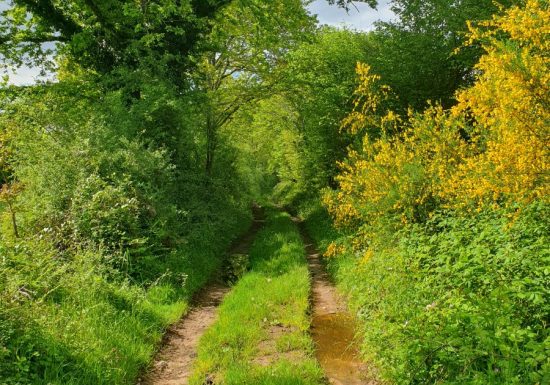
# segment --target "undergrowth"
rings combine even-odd
[[[177,320],[186,312],[191,295],[206,282],[219,265],[223,252],[235,235],[244,231],[250,219],[242,213],[217,226],[201,227],[202,239],[192,240],[158,261],[155,270],[165,270],[153,281],[141,283],[105,264],[104,257],[99,252],[83,251],[64,257],[50,243],[38,238],[24,241],[0,243],[0,385],[50,384],[55,385],[104,385],[133,384],[142,369],[149,364],[166,327]]]
[[[272,210],[268,212],[267,224],[258,234],[250,253],[251,269],[234,287],[225,299],[219,309],[219,318],[201,339],[197,360],[191,382],[198,385],[209,379],[217,384],[234,385],[286,384],[291,385],[322,384],[322,373],[312,354],[313,348],[312,341],[307,332],[309,326],[308,307],[309,285],[307,265],[303,245],[298,231],[288,215]]]
[[[346,295],[361,324],[361,335],[364,357],[379,368],[382,379],[394,384],[544,384],[550,382],[550,341],[548,331],[550,265],[548,205],[537,203],[514,213],[487,210],[471,216],[448,212],[439,213],[423,224],[411,224],[395,234],[378,228],[368,250],[354,250],[346,236],[335,231],[326,212],[318,205],[307,205],[302,209],[308,231],[324,251],[331,242],[346,246],[347,251],[327,259],[328,267],[338,286]]]
[[[220,267],[225,250],[236,236],[246,230],[251,220],[248,191],[241,182],[240,174],[232,167],[231,148],[225,146],[210,174],[205,174],[199,134],[189,127],[201,127],[185,99],[168,83],[153,81],[140,87],[140,97],[130,103],[123,92],[103,88],[90,77],[88,82],[66,81],[19,90],[16,97],[0,94],[0,133],[4,139],[0,144],[2,154],[0,174],[3,193],[0,200],[11,205],[10,213],[0,205],[0,385],[118,385],[135,383],[137,376],[149,364],[165,328],[185,314],[190,296]]]

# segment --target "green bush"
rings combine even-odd
[[[550,338],[547,327],[550,310],[550,253],[548,232],[550,215],[548,204],[536,203],[517,211],[487,210],[473,216],[465,216],[452,212],[441,212],[424,224],[408,225],[396,234],[378,233],[370,246],[371,253],[359,250],[327,260],[340,288],[348,295],[362,325],[363,350],[366,358],[378,366],[384,379],[397,384],[541,384],[550,381]],[[316,240],[333,241],[336,233],[327,230],[328,217],[318,214],[308,219],[308,228]],[[346,237],[341,235],[340,242],[346,243]]]
[[[0,132],[10,131],[10,145],[15,148],[11,161],[14,177],[23,188],[14,205],[20,232],[20,238],[14,238],[9,215],[1,213],[0,252],[0,385],[133,384],[141,370],[149,364],[165,328],[182,316],[193,293],[205,284],[220,266],[225,250],[238,235],[247,229],[251,219],[247,193],[230,161],[230,154],[219,157],[216,172],[208,178],[200,161],[201,149],[192,136],[198,135],[186,126],[196,122],[185,114],[184,102],[173,96],[171,88],[143,87],[141,99],[129,106],[122,92],[104,92],[84,84],[61,83],[20,91],[17,98],[0,106]]]
[[[99,120],[97,116],[86,110],[79,112],[83,120],[78,126],[67,120],[65,115],[41,117],[38,128],[31,125],[22,127],[17,137],[17,165],[15,175],[25,188],[19,198],[23,227],[27,234],[33,234],[47,228],[58,242],[65,243],[66,247],[84,243],[104,246],[111,251],[147,241],[147,246],[158,250],[169,236],[175,237],[178,230],[177,208],[169,195],[173,192],[176,178],[170,159],[165,150],[149,148],[139,139],[127,139],[124,132]],[[165,235],[166,228],[172,229],[171,233]],[[66,114],[77,113],[70,110]]]
[[[147,284],[137,284],[135,280],[104,263],[107,257],[96,252],[84,251],[63,255],[45,238],[20,241],[13,244],[7,241],[0,242],[0,377],[1,385],[54,384],[132,384],[141,370],[149,364],[166,327],[180,318],[187,308],[191,295],[204,284],[219,266],[224,252],[236,234],[244,232],[251,216],[241,213],[219,227],[203,228],[203,239],[185,244],[164,257],[150,257],[150,271],[143,273],[148,277]]]

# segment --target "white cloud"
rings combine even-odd
[[[51,80],[54,78],[53,74],[47,74],[46,76],[42,76],[40,68],[23,66],[21,68],[13,70],[8,73],[9,77],[9,84],[18,85],[30,85],[35,84],[40,81]]]
[[[367,31],[374,29],[374,22],[381,20],[388,21],[396,16],[390,9],[390,0],[381,0],[376,10],[370,8],[367,4],[358,2],[354,3],[355,7],[351,6],[349,12],[334,5],[329,5],[327,0],[316,0],[307,7],[312,14],[316,14],[320,24],[344,27],[360,30]]]

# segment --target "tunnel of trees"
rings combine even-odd
[[[377,23],[371,32],[320,26],[303,0],[10,0],[0,11],[0,56],[3,69],[30,66],[54,74],[56,79],[18,87],[5,78],[0,89],[0,384],[131,384],[150,361],[165,329],[185,313],[190,298],[223,263],[222,253],[250,226],[252,202],[282,206],[303,217],[307,229],[323,251],[331,275],[359,320],[362,351],[384,384],[543,384],[550,380],[548,323],[550,319],[549,178],[550,9],[546,0],[400,0],[390,1],[396,19]],[[352,8],[353,1],[326,0],[335,7]]]

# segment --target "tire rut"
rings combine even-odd
[[[321,261],[321,257],[312,240],[304,230],[304,225],[299,223],[300,231],[305,246],[312,283],[312,317],[311,334],[315,344],[317,358],[330,384],[337,385],[377,385],[377,382],[369,378],[368,366],[361,360],[359,348],[355,339],[356,330],[355,319],[348,311],[343,300],[332,283]]]
[[[230,291],[230,287],[223,282],[213,281],[195,295],[192,301],[190,310],[180,321],[167,330],[162,347],[158,353],[150,370],[138,380],[137,385],[187,385],[193,368],[193,364],[197,355],[197,350],[200,338],[204,333],[216,320],[218,308],[226,294]],[[256,234],[263,224],[263,213],[260,207],[255,206],[253,210],[254,218],[252,225],[248,232],[230,247],[229,255],[248,253]]]

